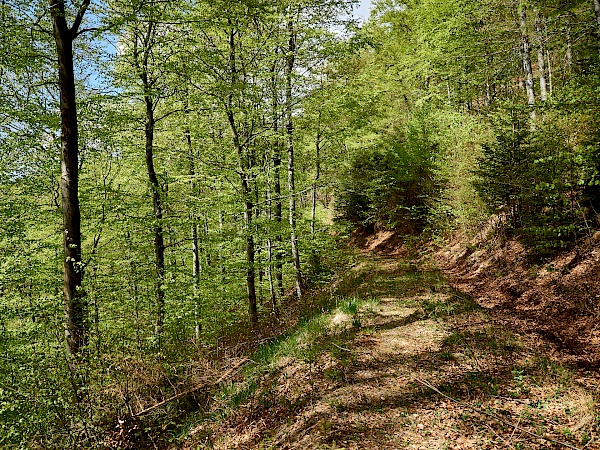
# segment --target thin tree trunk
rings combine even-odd
[[[317,133],[315,145],[316,149],[316,155],[315,166],[316,172],[312,187],[312,200],[311,223],[311,233],[314,238],[315,232],[316,215],[317,197],[317,193],[318,183],[320,178],[321,172],[321,165],[320,156],[321,150],[320,146],[321,142],[321,134],[320,129]]]
[[[272,108],[273,124],[272,124],[275,140],[273,147],[273,190],[275,203],[274,210],[274,216],[276,223],[277,231],[275,239],[276,243],[275,248],[275,276],[278,290],[281,297],[285,296],[283,281],[283,253],[281,249],[283,241],[281,233],[282,219],[281,182],[281,163],[282,159],[281,152],[281,144],[279,134],[278,101],[278,95],[275,64],[273,64],[272,69],[271,81],[272,85]],[[276,55],[279,50],[276,49]]]
[[[81,248],[81,217],[78,192],[79,153],[78,148],[78,125],[73,57],[73,43],[90,0],[84,0],[71,28],[67,26],[64,2],[59,0],[49,0],[54,36],[58,57],[61,124],[61,185],[63,222],[64,276],[64,303],[66,350],[69,355],[77,356],[88,343],[87,303],[82,285],[84,273]]]
[[[283,297],[285,293],[283,281],[283,250],[282,252],[283,239],[281,233],[283,215],[282,214],[281,185],[281,147],[280,142],[276,142],[274,148],[273,160],[274,170],[273,190],[275,198],[274,215],[277,229],[275,251],[275,275],[277,287],[280,296]]]
[[[247,162],[244,149],[240,141],[234,115],[232,111],[228,111],[227,115],[233,138],[235,148],[238,155],[241,186],[241,191],[244,204],[244,225],[246,236],[246,261],[247,265],[246,276],[249,318],[252,326],[256,326],[258,322],[257,307],[257,301],[255,279],[255,250],[252,224],[254,207],[252,199],[252,191],[250,186],[248,173],[250,169]]]
[[[219,270],[221,277],[221,284],[220,288],[221,294],[221,299],[224,299],[225,294],[226,274],[224,259],[224,255],[223,255],[221,245],[218,249]],[[219,214],[219,233],[221,241],[223,241],[224,223],[224,211],[220,209]]]
[[[258,323],[257,306],[257,301],[255,281],[255,255],[254,238],[252,232],[252,214],[253,206],[251,198],[251,191],[248,182],[248,178],[245,173],[241,173],[242,193],[245,205],[244,218],[247,233],[246,242],[247,276],[248,311],[251,324],[255,327]]]
[[[542,101],[546,102],[548,97],[546,79],[544,41],[540,18],[538,10],[536,8],[535,13],[535,27],[537,43],[537,50],[538,64],[540,87],[540,96]]]
[[[550,97],[552,97],[553,93],[553,81],[552,62],[550,57],[550,53],[547,49],[546,54],[546,58],[548,73],[548,92]]]
[[[526,25],[526,13],[524,5],[521,3],[520,14],[520,23],[522,42],[522,48],[523,68],[526,76],[525,83],[526,92],[527,94],[528,104],[531,108],[531,112],[530,114],[533,121],[536,115],[534,107],[535,105],[535,99],[534,88],[533,73],[530,54],[530,47],[529,38]]]
[[[145,134],[146,138],[145,151],[145,155],[147,171],[152,191],[154,219],[154,223],[153,227],[154,231],[155,267],[156,276],[155,309],[155,332],[157,336],[161,336],[163,331],[164,321],[164,313],[165,295],[164,290],[165,256],[164,233],[162,224],[163,216],[163,208],[161,196],[161,189],[154,165],[154,145],[153,147],[155,124],[153,100],[151,96],[145,94],[144,99],[146,107],[146,119]],[[146,79],[145,86],[147,88],[147,74],[142,75]]]
[[[289,38],[286,59],[286,119],[287,144],[288,164],[288,185],[290,202],[289,203],[289,213],[290,235],[292,258],[295,274],[296,293],[298,297],[302,297],[302,284],[303,284],[296,232],[296,205],[295,182],[294,140],[293,109],[292,86],[292,81],[296,52],[296,36],[293,22],[288,19],[287,26],[288,36]]]
[[[163,335],[164,319],[165,294],[164,290],[165,256],[164,232],[162,223],[164,216],[164,210],[161,196],[162,190],[156,172],[154,164],[154,138],[156,121],[154,115],[155,101],[151,94],[152,86],[149,73],[150,56],[156,31],[156,22],[148,22],[144,36],[135,38],[135,49],[134,54],[135,62],[142,84],[145,109],[145,160],[147,172],[152,194],[154,221],[153,225],[154,237],[155,269],[155,335],[159,338]],[[141,52],[138,48],[138,42],[141,43]]]
[[[210,224],[208,216],[204,211],[204,242],[205,244],[203,249],[205,256],[205,263],[207,268],[211,268],[213,264],[212,257],[209,246],[207,245],[208,239],[210,232]]]
[[[261,211],[260,204],[260,194],[255,174],[251,179],[253,185],[254,211],[256,237],[257,241],[255,245],[261,248],[260,233],[260,225],[259,223]],[[262,303],[264,299],[263,294],[263,284],[265,272],[264,271],[261,258],[261,251],[255,253],[255,258],[258,268],[258,300]],[[250,160],[250,167],[256,167],[256,156],[254,152],[252,152]]]
[[[269,289],[270,297],[271,301],[272,311],[275,316],[279,316],[279,312],[277,302],[277,296],[275,287],[275,283],[273,273],[273,247],[271,238],[268,238],[267,242],[268,254],[268,269]]]
[[[277,295],[275,287],[275,282],[273,260],[273,243],[270,235],[267,239],[268,277],[269,285],[269,291],[272,309],[272,313],[277,317],[279,316],[279,312],[277,302]],[[273,218],[270,176],[270,172],[269,174],[266,192],[267,202],[269,206],[268,209],[268,219],[270,223]]]
[[[570,23],[571,22],[567,21],[566,26],[566,36],[567,42],[565,55],[567,66],[569,73],[572,71],[573,59],[572,51],[571,28]]]
[[[201,305],[199,299],[198,287],[199,283],[200,269],[199,241],[198,236],[198,227],[194,211],[190,212],[191,228],[191,236],[192,244],[191,248],[192,254],[192,269],[193,287],[194,309],[194,317],[195,321],[194,328],[197,343],[200,339],[200,335],[202,327],[200,321],[201,315]],[[196,195],[196,185],[195,178],[196,174],[195,167],[195,160],[191,138],[191,134],[189,128],[185,132],[188,148],[189,167],[190,179],[190,189],[191,195]]]
[[[246,279],[248,303],[248,311],[250,322],[253,327],[258,324],[257,303],[255,280],[255,251],[252,225],[253,211],[252,191],[249,182],[250,170],[251,170],[248,152],[241,143],[236,121],[233,111],[233,94],[229,93],[227,108],[226,113],[232,136],[234,146],[238,155],[240,182],[241,180],[241,191],[244,204],[244,221],[246,237],[246,260],[247,266],[246,275]],[[235,37],[236,31],[231,28],[229,36],[229,57],[231,82],[233,86],[238,82],[237,77],[236,57],[235,48]]]
[[[600,0],[594,0],[593,3],[594,3],[594,7],[598,29],[597,28],[598,44],[598,49],[600,53]]]

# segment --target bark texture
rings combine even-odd
[[[241,192],[244,204],[244,227],[246,235],[246,280],[248,304],[248,313],[251,325],[255,327],[258,323],[257,302],[255,275],[255,249],[252,222],[253,220],[253,209],[252,190],[250,184],[250,158],[247,150],[242,143],[238,129],[238,125],[233,110],[233,94],[230,92],[227,102],[227,109],[226,113],[232,137],[234,147],[238,156],[239,172],[241,184]],[[229,57],[231,84],[234,87],[238,82],[238,70],[236,64],[236,51],[235,42],[236,30],[232,28],[229,34]]]
[[[195,306],[194,312],[195,322],[194,326],[196,341],[199,341],[201,332],[201,306],[198,292],[198,288],[200,273],[200,258],[199,249],[198,226],[195,215],[192,211],[190,214],[191,228],[192,273],[193,285],[193,291]],[[190,192],[192,196],[197,194],[196,182],[195,157],[192,144],[191,133],[188,128],[185,132],[188,149],[189,168],[190,180]]]
[[[544,38],[541,19],[540,20],[539,12],[536,8],[535,15],[535,26],[537,45],[537,51],[538,65],[540,88],[540,97],[542,101],[547,101],[548,95],[546,77],[545,51]]]
[[[154,242],[156,281],[155,303],[156,313],[155,324],[155,331],[158,337],[162,334],[164,323],[164,311],[165,299],[164,284],[165,262],[165,254],[164,233],[162,223],[164,216],[161,194],[161,187],[154,166],[154,136],[155,124],[153,99],[147,95],[144,98],[146,109],[146,120],[145,133],[146,137],[145,152],[145,156],[147,171],[152,191],[154,218]]]
[[[290,19],[287,24],[288,38],[288,46],[286,60],[286,123],[287,145],[288,167],[288,186],[290,199],[289,206],[290,239],[291,243],[292,261],[294,267],[296,291],[297,296],[302,298],[303,283],[296,231],[296,204],[295,181],[294,139],[293,108],[292,78],[295,65],[296,49],[296,35],[293,22]]]
[[[533,72],[530,53],[530,45],[526,22],[526,13],[524,5],[521,4],[519,17],[520,21],[521,36],[522,42],[521,41],[522,59],[523,68],[525,75],[525,89],[526,89],[528,105],[532,108],[530,114],[532,119],[535,119],[536,114],[533,108],[535,105],[535,96],[534,89]]]
[[[281,233],[282,215],[281,184],[281,180],[282,146],[279,137],[279,111],[278,94],[276,74],[276,68],[273,64],[272,71],[272,111],[273,121],[272,126],[275,138],[272,157],[273,163],[273,185],[274,205],[273,212],[277,225],[277,229],[275,251],[275,277],[277,286],[277,290],[282,297],[285,295],[283,283],[283,266],[281,246],[283,241]]]
[[[49,0],[53,29],[53,35],[56,45],[59,70],[60,110],[61,122],[61,184],[63,224],[64,269],[64,303],[66,350],[69,355],[77,356],[87,344],[88,331],[87,316],[87,303],[82,285],[84,273],[84,265],[82,261],[81,240],[81,218],[78,191],[79,150],[78,145],[78,122],[73,57],[73,43],[85,13],[91,0],[84,1],[71,28],[66,23],[64,1],[56,0]]]
[[[164,211],[161,194],[162,190],[154,165],[154,140],[156,121],[154,113],[155,101],[151,93],[153,87],[149,72],[150,56],[156,31],[156,22],[149,22],[141,41],[141,50],[136,52],[136,62],[142,84],[144,94],[143,98],[145,107],[145,163],[152,193],[154,220],[153,224],[156,281],[155,294],[155,334],[160,337],[163,331],[165,314],[164,310],[165,304],[164,277],[165,271],[165,255],[164,232],[162,224],[164,216]]]

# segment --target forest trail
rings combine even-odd
[[[193,431],[189,448],[250,449],[501,449],[600,448],[598,430],[597,379],[559,364],[532,349],[523,338],[494,323],[493,317],[470,298],[449,286],[440,272],[426,264],[418,267],[403,256],[371,253],[362,254],[346,276],[344,291],[357,301],[327,314],[318,338],[302,334],[290,337],[305,352],[276,357],[267,372],[262,374],[249,395],[223,419],[206,422]],[[246,380],[236,392],[247,392],[249,384]]]

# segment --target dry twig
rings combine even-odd
[[[516,430],[518,430],[532,437],[557,444],[573,450],[580,450],[580,449],[567,443],[533,433],[498,416],[477,408],[453,398],[445,394],[429,383],[416,377],[414,379],[425,386],[431,389],[440,395],[449,400],[474,411],[492,418],[504,424],[512,427]]]
[[[175,395],[158,403],[139,412],[133,415],[133,417],[138,417],[145,414],[170,402],[177,399],[196,391],[206,386],[208,383],[202,383],[202,384]],[[226,372],[216,381],[211,384],[216,385],[223,381],[233,373],[237,369],[244,363],[249,359],[244,358],[236,364]]]

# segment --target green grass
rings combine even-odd
[[[324,376],[330,381],[339,382],[345,379],[344,367],[352,363],[354,356],[337,343],[345,344],[346,335],[340,337],[330,325],[332,318],[340,312],[350,315],[352,319],[352,326],[351,333],[357,331],[360,327],[362,311],[372,308],[373,303],[372,299],[363,299],[353,296],[336,301],[337,307],[331,311],[324,311],[300,322],[294,329],[274,340],[259,347],[249,358],[253,362],[244,369],[244,382],[223,384],[215,395],[221,405],[217,413],[213,415],[212,420],[224,419],[229,413],[248,401],[252,397],[257,398],[258,402],[266,407],[270,407],[272,403],[279,400],[269,398],[265,394],[272,389],[264,387],[264,380],[269,378],[268,374],[275,374],[280,360],[286,358],[292,358],[310,366],[314,364],[322,353],[328,352],[341,363],[341,368],[332,368],[325,371]]]

